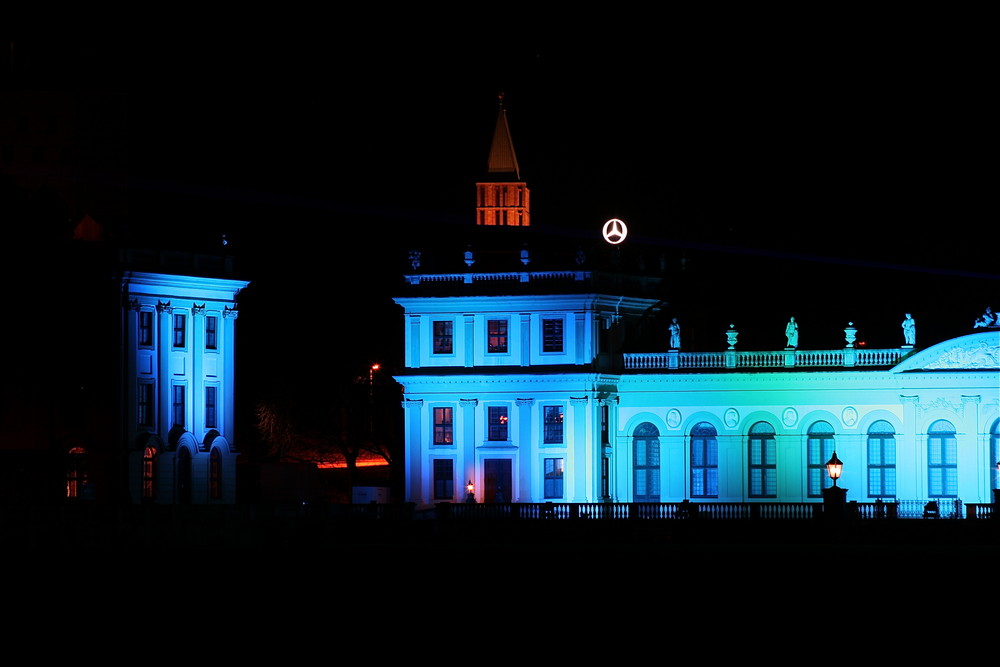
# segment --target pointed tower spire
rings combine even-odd
[[[500,107],[488,159],[488,173],[491,177],[491,181],[477,183],[477,209],[476,224],[488,226],[530,226],[529,191],[525,183],[520,181],[520,172],[513,146],[503,104],[503,93],[499,94]],[[506,173],[510,178],[506,181],[498,177]]]

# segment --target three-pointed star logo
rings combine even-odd
[[[604,224],[602,232],[605,240],[611,244],[619,244],[623,242],[627,235],[627,226],[622,220],[615,218],[609,220]]]

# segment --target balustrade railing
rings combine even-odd
[[[674,351],[650,353],[625,353],[623,357],[624,369],[629,370],[661,370],[785,368],[792,367],[836,367],[891,366],[899,362],[904,353],[904,349],[866,349],[846,348],[835,350],[725,351],[719,352],[686,352]]]

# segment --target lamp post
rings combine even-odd
[[[843,462],[838,459],[835,450],[829,460],[825,465],[829,476],[834,485],[823,490],[824,504],[824,516],[831,519],[842,519],[844,515],[846,494],[847,490],[836,485],[837,481],[841,476],[843,468]]]
[[[474,492],[474,485],[471,479],[467,482],[466,488],[467,494],[465,502],[468,503],[476,503]]]
[[[370,440],[373,440],[373,388],[374,372],[380,369],[380,365],[376,363],[370,366],[369,373],[369,434]]]

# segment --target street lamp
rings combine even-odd
[[[373,388],[374,372],[380,369],[380,365],[376,363],[370,366],[369,373],[369,435],[370,439],[373,439]]]
[[[836,452],[834,451],[831,458],[825,465],[827,469],[829,477],[833,480],[833,486],[837,487],[837,481],[841,476],[843,464],[837,457]]]
[[[467,492],[466,503],[476,503],[474,492],[474,486],[473,481],[469,480],[466,486]]]

